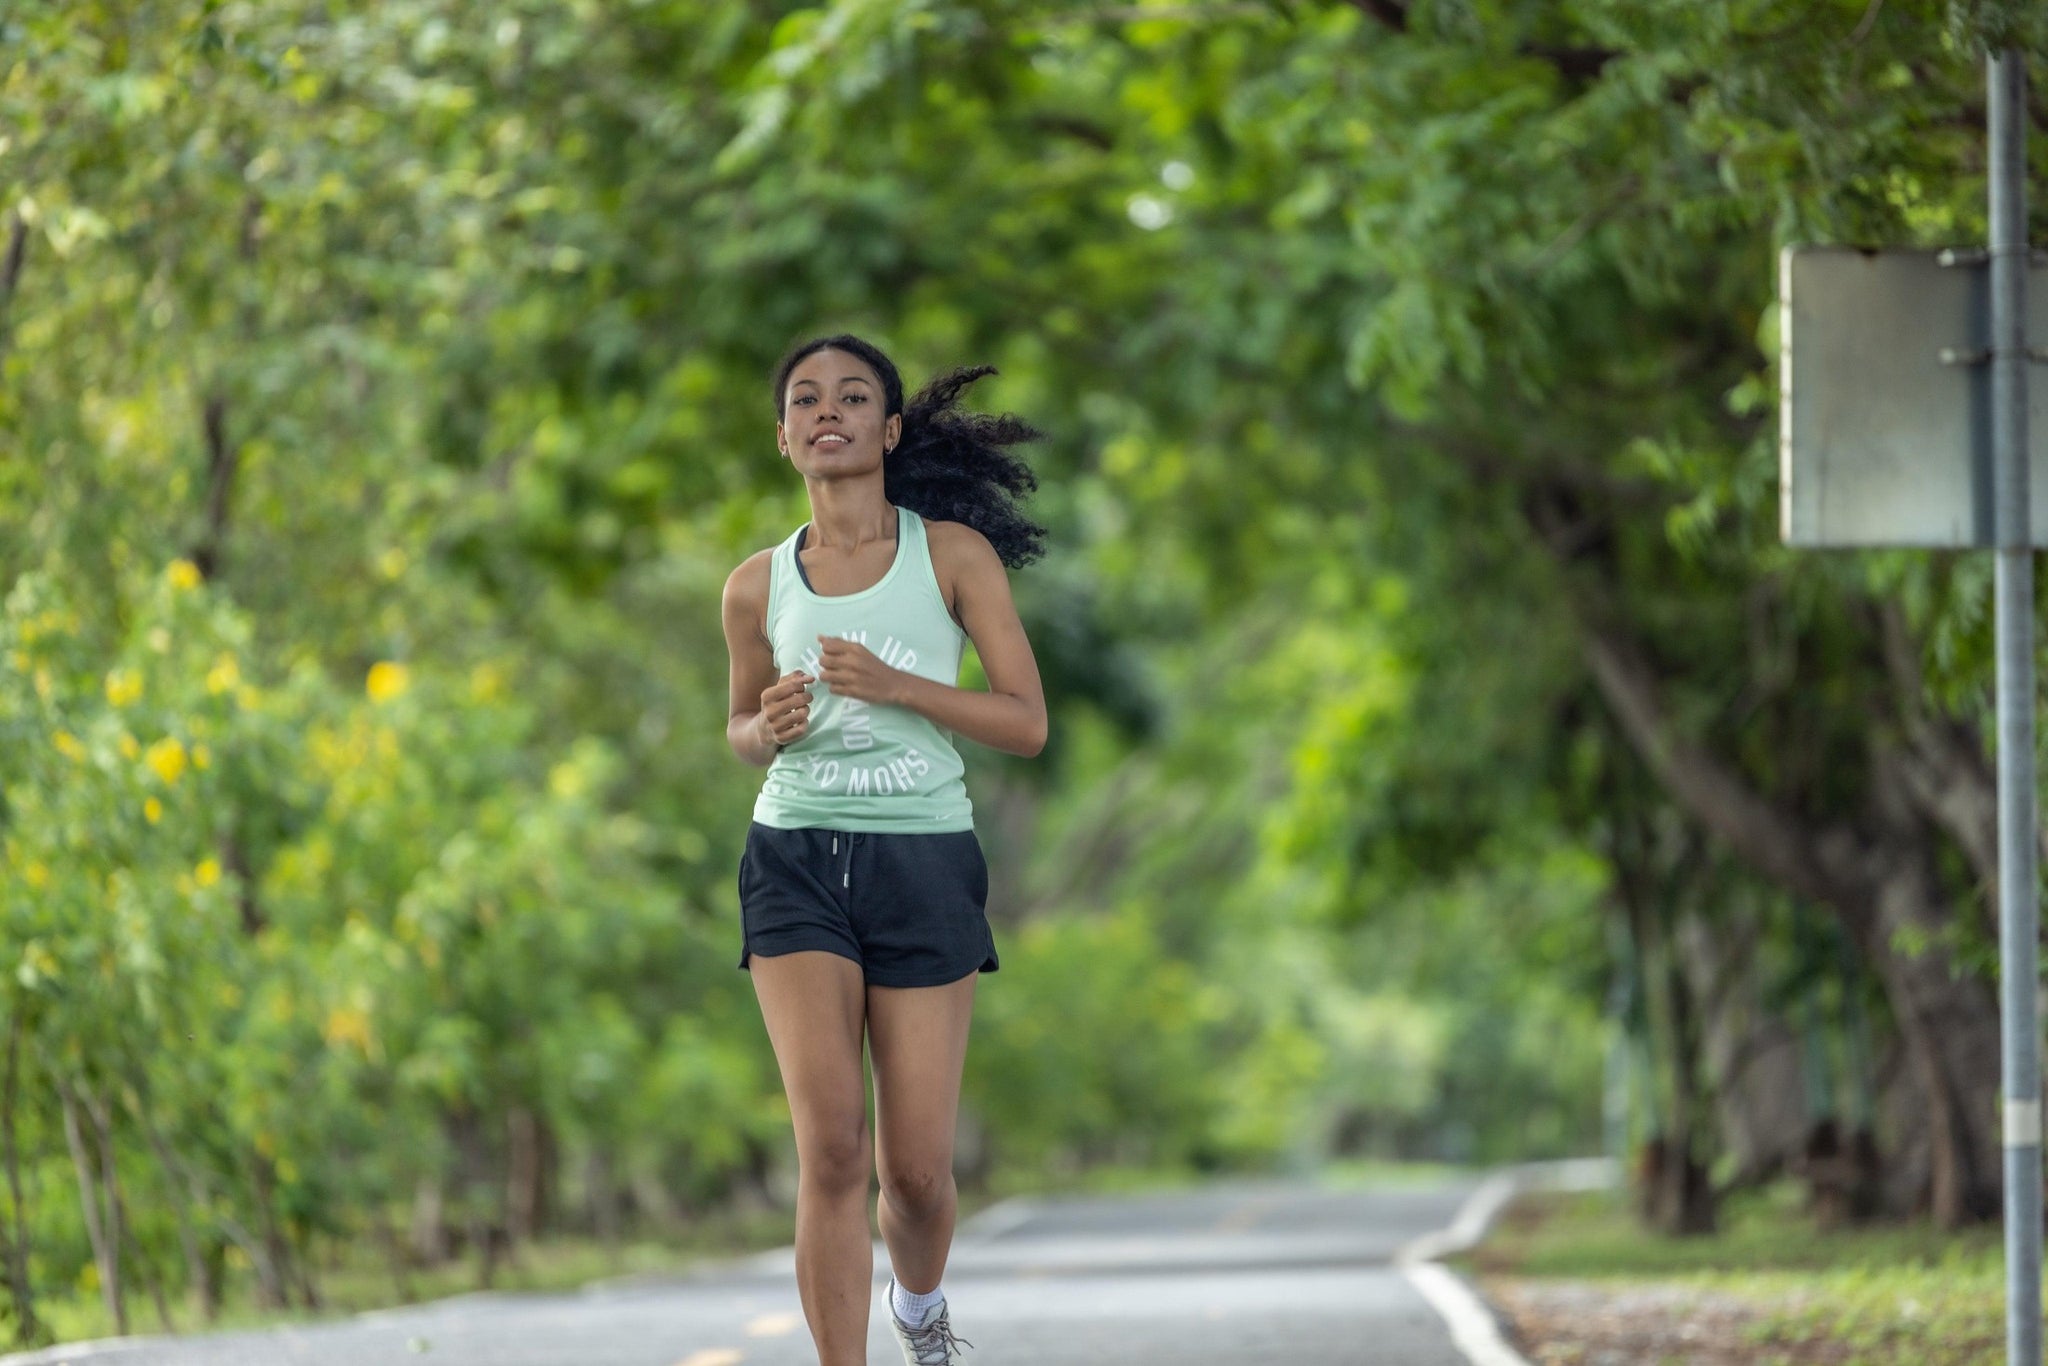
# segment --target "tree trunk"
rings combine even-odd
[[[251,1167],[252,1183],[259,1226],[260,1254],[254,1259],[258,1277],[258,1303],[263,1308],[288,1308],[290,1303],[291,1275],[291,1250],[276,1220],[274,1170],[268,1158],[259,1153],[252,1155]]]
[[[540,1120],[528,1106],[514,1105],[507,1114],[507,1164],[506,1220],[508,1241],[515,1247],[532,1240],[537,1230],[543,1205],[543,1144]]]
[[[124,1225],[126,1240],[135,1257],[135,1264],[147,1290],[163,1331],[167,1334],[175,1334],[177,1329],[171,1313],[160,1270],[135,1237],[132,1227]]]
[[[457,1156],[457,1188],[465,1238],[477,1255],[480,1288],[492,1288],[505,1237],[504,1225],[498,1214],[506,1183],[491,1181],[481,1115],[467,1107],[449,1114],[446,1124]]]
[[[63,1124],[69,1152],[80,1189],[81,1207],[89,1242],[93,1250],[104,1304],[113,1323],[116,1335],[127,1335],[128,1325],[120,1284],[118,1246],[111,1241],[102,1220],[96,1175],[81,1131],[78,1100],[67,1083],[59,1080],[58,1087]]]
[[[4,256],[0,258],[0,361],[4,361],[12,336],[11,320],[13,300],[17,292],[30,234],[29,226],[18,210],[10,215],[7,247]]]
[[[1689,987],[1678,962],[1670,926],[1696,861],[1687,850],[1672,864],[1659,848],[1654,818],[1618,792],[1609,819],[1618,830],[1608,849],[1616,869],[1616,889],[1634,947],[1645,994],[1647,1031],[1658,1065],[1649,1090],[1656,1099],[1657,1125],[1643,1155],[1641,1211],[1650,1225],[1667,1236],[1711,1233],[1717,1223],[1714,1196],[1699,1149],[1706,1108],[1701,1098],[1701,1034]]]
[[[6,1246],[8,1280],[13,1307],[16,1341],[24,1346],[38,1343],[44,1330],[37,1318],[28,1267],[29,1245],[29,1224],[20,1173],[20,1162],[16,1123],[19,1092],[20,1048],[23,1025],[19,1006],[9,1020],[4,1078],[0,1078],[0,1158],[4,1158],[12,1215]]]
[[[220,1305],[220,1292],[209,1257],[192,1219],[193,1199],[180,1164],[173,1157],[142,1100],[137,1098],[137,1119],[154,1154],[171,1198],[171,1204],[192,1295],[196,1298],[203,1320],[210,1325],[217,1319]]]
[[[1928,1209],[1933,1220],[1944,1229],[1998,1217],[2002,1203],[2003,1160],[1997,1108],[2001,1081],[2000,1018],[1990,985],[1957,971],[1940,938],[1950,918],[1931,868],[1909,848],[1889,860],[1889,873],[1880,872],[1875,893],[1859,907],[1838,906],[1857,944],[1882,978],[1900,1036],[1926,1103],[1932,1146]]]
[[[411,1223],[410,1241],[423,1266],[434,1267],[443,1264],[451,1254],[445,1207],[445,1196],[441,1179],[438,1175],[424,1175],[416,1184]]]
[[[118,1165],[111,1108],[101,1096],[80,1085],[78,1089],[81,1102],[97,1135],[100,1165],[100,1187],[105,1207],[105,1232],[115,1258],[115,1271],[119,1273],[119,1251],[124,1241],[132,1241],[128,1231]]]
[[[588,1153],[585,1166],[587,1201],[594,1230],[609,1250],[616,1254],[621,1234],[618,1190],[609,1153],[600,1145],[594,1145]]]
[[[375,1214],[375,1227],[379,1242],[384,1251],[387,1270],[391,1276],[395,1299],[400,1303],[409,1303],[414,1296],[409,1274],[408,1251],[393,1222],[389,1208],[380,1200]]]
[[[294,1251],[293,1266],[303,1307],[316,1312],[324,1309],[324,1301],[316,1275],[317,1259],[314,1254],[313,1234],[308,1233],[292,1239]]]
[[[1631,640],[1582,620],[1586,657],[1594,677],[1631,743],[1674,800],[1762,876],[1833,911],[1881,980],[1926,1101],[1934,1138],[1927,1208],[1943,1228],[1992,1217],[2001,1208],[2002,1160],[1995,1105],[1999,1079],[1999,1015],[1987,984],[1962,974],[1945,943],[1953,912],[1934,874],[1935,835],[1914,806],[1909,777],[1896,754],[1872,754],[1869,823],[1817,826],[1803,815],[1756,792],[1738,773],[1669,725],[1657,677]]]

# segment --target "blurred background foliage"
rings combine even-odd
[[[165,1323],[209,1320],[229,1295],[313,1307],[336,1248],[374,1247],[395,1275],[464,1257],[483,1282],[540,1238],[643,1236],[790,1198],[787,1112],[737,953],[734,867],[758,777],[727,752],[718,592],[732,565],[807,517],[804,491],[774,456],[769,366],[798,337],[851,327],[889,347],[908,375],[991,361],[976,400],[1032,419],[1052,554],[1015,578],[1055,718],[1040,760],[968,753],[1005,970],[984,985],[966,1102],[962,1180],[980,1195],[1077,1179],[1093,1169],[1302,1168],[1345,1155],[1487,1161],[1604,1149],[1631,1157],[1643,1216],[1673,1233],[1706,1228],[1729,1189],[1793,1173],[1822,1221],[1919,1212],[1963,1224],[1997,1209],[1987,563],[1965,555],[1792,555],[1776,540],[1774,250],[1791,241],[1945,244],[1982,238],[1982,42],[2048,47],[2034,7],[1995,0],[1752,0],[1684,7],[1597,0],[1061,1],[388,0],[375,6],[85,0],[0,8],[0,1304],[15,1340],[47,1340],[50,1302],[86,1292],[122,1330],[140,1293]]]

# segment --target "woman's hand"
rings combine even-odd
[[[888,665],[861,643],[841,638],[821,635],[819,676],[834,694],[874,704],[891,704],[899,700],[904,673]]]
[[[791,671],[761,693],[760,725],[770,745],[785,746],[798,742],[807,732],[810,698],[806,685],[816,679],[800,671]]]

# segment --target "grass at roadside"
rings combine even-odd
[[[591,1239],[560,1237],[520,1247],[516,1260],[499,1264],[491,1289],[508,1292],[558,1292],[616,1276],[681,1273],[705,1261],[788,1244],[794,1231],[792,1215],[778,1211],[753,1215],[709,1218],[667,1239],[624,1242],[615,1247]],[[178,1332],[223,1331],[322,1321],[360,1312],[472,1292],[480,1288],[474,1258],[408,1271],[403,1295],[383,1256],[371,1243],[336,1244],[323,1250],[316,1277],[323,1305],[319,1310],[259,1308],[247,1273],[231,1277],[220,1314],[212,1324],[204,1323],[195,1308],[178,1299],[171,1300],[172,1329]],[[112,1336],[115,1328],[96,1290],[84,1287],[65,1296],[39,1296],[36,1309],[60,1343]],[[127,1305],[130,1334],[148,1336],[168,1331],[143,1286],[130,1285]],[[0,1333],[0,1357],[15,1350]]]
[[[1602,1350],[1654,1350],[1662,1354],[1626,1359],[1676,1362],[1837,1363],[1841,1366],[1980,1366],[2003,1360],[2003,1242],[1996,1226],[1948,1234],[1923,1222],[1821,1233],[1799,1208],[1800,1191],[1782,1185],[1728,1201],[1719,1233],[1704,1238],[1666,1239],[1646,1233],[1614,1195],[1533,1195],[1517,1200],[1463,1266],[1510,1312],[1539,1362],[1594,1360]]]

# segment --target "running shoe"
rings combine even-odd
[[[903,1351],[906,1366],[950,1366],[957,1354],[964,1359],[960,1348],[973,1346],[972,1342],[955,1337],[950,1327],[946,1302],[942,1300],[930,1310],[922,1325],[914,1326],[906,1323],[894,1312],[893,1277],[885,1301],[889,1307],[891,1323]]]

